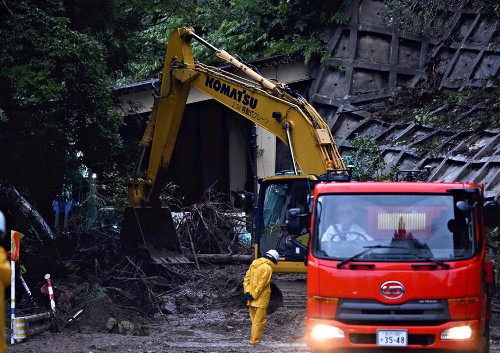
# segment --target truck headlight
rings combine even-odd
[[[317,324],[319,325],[314,326],[311,333],[312,337],[317,340],[322,340],[336,338],[345,338],[345,336],[344,331],[336,327],[328,325],[321,324]]]
[[[472,336],[472,330],[470,326],[463,326],[459,327],[456,327],[448,329],[445,330],[441,332],[441,339],[444,340],[453,340],[470,339]]]

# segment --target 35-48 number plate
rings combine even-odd
[[[408,334],[407,330],[390,330],[379,329],[377,332],[377,346],[401,347],[404,347],[408,345]]]

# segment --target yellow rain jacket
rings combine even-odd
[[[5,327],[5,291],[6,287],[10,286],[11,274],[11,268],[9,263],[6,258],[6,254],[4,248],[0,246],[0,353],[7,352],[6,342],[4,337]]]
[[[267,308],[270,298],[271,291],[270,284],[273,270],[271,265],[272,261],[266,258],[260,258],[253,261],[246,274],[243,281],[244,293],[248,292],[253,296],[254,300],[250,301],[247,301],[247,305],[260,308]]]

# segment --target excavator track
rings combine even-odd
[[[274,275],[273,281],[281,293],[282,297],[282,306],[285,308],[304,308],[304,310],[306,306],[307,290],[307,278],[306,274],[301,273],[295,274],[283,274],[279,273]]]

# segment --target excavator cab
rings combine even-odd
[[[281,256],[275,268],[275,272],[306,272],[305,264],[310,235],[309,230],[310,225],[309,200],[309,195],[311,195],[318,180],[316,176],[294,175],[279,174],[275,176],[266,178],[261,182],[258,201],[258,205],[255,220],[255,257],[263,256],[269,249],[276,249]],[[290,232],[288,228],[288,213],[289,209],[299,209],[302,216],[297,218],[299,225],[297,232]]]

